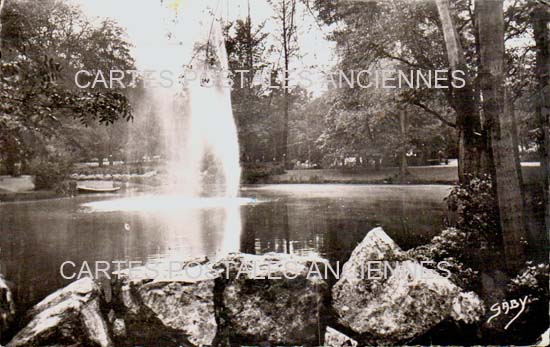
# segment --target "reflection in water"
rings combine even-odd
[[[272,251],[302,254],[318,254],[329,259],[345,261],[354,247],[371,228],[381,225],[400,246],[406,249],[426,242],[441,230],[443,217],[445,213],[443,198],[448,193],[448,186],[400,186],[279,185],[248,188],[241,191],[243,198],[231,199],[208,198],[204,199],[184,199],[172,196],[141,196],[122,199],[114,194],[108,201],[105,195],[22,203],[0,204],[0,263],[6,276],[15,286],[14,295],[20,309],[37,302],[55,289],[72,281],[63,279],[59,273],[60,264],[69,260],[79,265],[85,262],[126,260],[145,262],[183,259],[205,255],[214,258],[235,250],[259,254]]]
[[[176,195],[146,195],[137,197],[91,202],[82,205],[92,213],[119,212],[141,212],[133,216],[133,222],[141,227],[151,227],[150,222],[154,220],[157,228],[161,228],[162,232],[158,234],[159,247],[161,251],[147,256],[147,261],[179,261],[206,255],[214,259],[218,259],[231,252],[239,252],[242,226],[241,219],[240,206],[255,202],[255,199],[245,198],[210,197],[192,197]]]
[[[243,237],[241,249],[251,253],[264,253],[269,251],[290,252],[304,255],[311,254],[320,255],[329,259],[344,261],[348,258],[351,251],[363,238],[368,231],[377,226],[381,226],[402,248],[407,249],[427,242],[441,231],[446,210],[443,201],[449,190],[449,186],[411,186],[323,185],[276,185],[244,190],[243,195],[252,194],[260,200],[275,197],[269,203],[259,204],[243,210]]]

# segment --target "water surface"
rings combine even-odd
[[[115,260],[146,262],[168,259],[182,259],[205,255],[213,258],[230,251],[241,251],[259,254],[271,251],[301,254],[316,254],[334,260],[345,261],[354,247],[370,229],[380,225],[404,250],[425,243],[442,229],[446,209],[443,199],[448,193],[450,186],[344,185],[268,185],[244,187],[241,191],[241,198],[236,200],[212,198],[205,200],[179,199],[174,197],[144,196],[131,197],[121,194],[84,196],[62,199],[0,204],[0,265],[2,271],[14,286],[15,299],[21,308],[37,302],[54,290],[71,282],[62,278],[59,272],[60,265],[69,260],[80,266],[84,261],[92,265],[98,260],[111,262]]]

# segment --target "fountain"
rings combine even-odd
[[[208,6],[207,2],[189,1],[183,6],[181,18],[176,21],[175,32],[172,36],[172,41],[177,40],[184,50],[182,60],[187,59],[187,63],[176,75],[182,78],[170,88],[163,88],[154,92],[154,102],[162,119],[167,150],[169,191],[190,196],[213,195],[231,197],[237,197],[240,178],[239,151],[237,131],[231,108],[230,88],[225,75],[228,71],[228,61],[222,29],[221,19],[216,17],[216,9]]]
[[[155,114],[163,130],[167,173],[165,186],[159,193],[126,197],[113,200],[92,202],[83,205],[96,213],[123,212],[141,212],[129,216],[129,225],[142,225],[144,218],[153,218],[161,223],[159,234],[165,249],[153,260],[179,259],[200,255],[218,257],[239,250],[240,244],[241,223],[240,206],[255,201],[238,197],[240,176],[239,149],[236,125],[233,117],[230,96],[231,89],[227,83],[228,62],[221,21],[216,14],[217,9],[208,5],[208,1],[187,1],[178,12],[177,18],[171,22],[169,47],[172,53],[181,56],[181,67],[170,74],[178,79],[169,86],[161,85],[147,90],[147,97],[144,101],[149,113]],[[163,57],[161,52],[157,72],[166,68],[162,65]]]

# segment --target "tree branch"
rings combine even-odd
[[[449,121],[442,116],[442,115],[423,104],[417,101],[413,101],[410,103],[421,108],[428,113],[432,115],[449,127],[456,128],[456,124]]]
[[[386,51],[382,51],[382,54],[388,58],[402,62],[411,67],[419,69],[423,68],[424,67],[419,64],[413,63],[402,57],[393,55]]]

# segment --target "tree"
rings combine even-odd
[[[494,162],[494,179],[499,210],[500,226],[502,232],[506,262],[509,270],[518,271],[525,261],[524,246],[525,238],[524,203],[521,184],[521,175],[516,137],[516,130],[512,103],[508,99],[504,84],[504,30],[503,7],[502,1],[493,0],[489,1],[476,0],[477,24],[479,31],[481,74],[481,86],[483,98],[483,114],[490,132],[490,141]]]
[[[270,135],[270,128],[267,123],[269,114],[265,111],[269,100],[266,96],[269,91],[261,84],[254,80],[254,76],[267,66],[266,59],[266,39],[268,34],[263,31],[263,23],[254,28],[250,14],[245,20],[237,20],[226,28],[226,45],[230,69],[235,72],[233,77],[232,104],[239,134],[239,141],[241,148],[242,156],[245,161],[260,158],[268,145]]]
[[[347,71],[389,68],[402,70],[406,75],[410,72],[445,69],[448,65],[445,50],[445,44],[439,28],[440,23],[435,3],[434,2],[388,1],[355,2],[333,2],[315,1],[315,7],[321,20],[337,28],[330,37],[336,42],[340,58],[339,70]],[[410,105],[410,110],[426,118],[422,122],[434,125],[443,125],[437,129],[448,134],[449,130],[444,127],[458,128],[459,124],[454,121],[456,111],[450,112],[455,97],[453,91],[429,88],[395,90],[394,107]],[[371,92],[355,88],[355,94]],[[368,132],[362,135],[370,137]],[[358,100],[364,99],[357,95]],[[395,128],[399,129],[398,121]],[[408,122],[413,126],[413,121]]]
[[[330,37],[336,42],[341,58],[341,67],[347,70],[360,68],[367,69],[374,63],[384,60],[392,60],[401,63],[414,70],[434,70],[444,69],[464,71],[466,84],[460,88],[439,89],[423,88],[402,93],[403,101],[424,112],[426,116],[432,117],[450,127],[456,129],[459,152],[459,177],[463,182],[470,176],[491,171],[492,163],[488,130],[481,115],[481,91],[477,74],[479,69],[479,39],[472,1],[407,1],[401,0],[385,1],[353,2],[320,1],[313,1],[319,19],[335,28]],[[505,22],[505,41],[520,39],[527,43],[511,45],[505,51],[506,67],[505,76],[511,87],[513,100],[526,97],[531,91],[533,71],[531,61],[527,22],[529,2],[522,0],[508,1],[504,14]],[[528,111],[527,116],[532,118],[532,112]]]
[[[481,133],[480,119],[476,107],[472,83],[467,72],[464,77],[465,81],[465,85],[461,88],[454,89],[451,95],[451,104],[456,112],[456,126],[459,141],[458,145],[459,151],[459,175],[460,181],[464,182],[471,175],[476,175],[480,173],[481,169],[482,151],[478,134]],[[437,7],[444,37],[450,70],[469,72],[460,40],[450,12],[448,0],[436,0]]]
[[[284,96],[283,123],[281,142],[281,151],[280,155],[285,165],[288,158],[289,117],[291,105],[290,96],[290,88],[289,84],[290,78],[290,60],[295,57],[298,51],[297,38],[297,26],[295,21],[297,12],[297,0],[270,0],[276,14],[274,17],[278,24],[279,32],[279,39],[284,68],[283,71],[283,82],[282,84]]]
[[[543,193],[545,205],[545,210],[546,230],[550,229],[550,165],[550,31],[547,24],[550,23],[550,6],[543,3],[536,3],[531,13],[531,20],[536,47],[536,65],[537,87],[535,107],[537,116],[539,153],[541,158],[541,166],[543,174]]]
[[[48,0],[39,3],[23,0],[8,2],[1,15],[3,47],[3,61],[0,69],[0,146],[5,154],[9,173],[13,173],[13,164],[28,156],[43,153],[44,144],[54,135],[67,139],[67,144],[79,142],[77,138],[66,136],[79,133],[70,130],[74,118],[84,126],[96,123],[111,124],[120,119],[132,119],[131,107],[125,95],[119,90],[104,89],[99,91],[79,90],[74,84],[74,72],[81,69],[97,70],[97,63],[110,64],[109,69],[113,67],[130,68],[134,65],[129,52],[128,45],[122,38],[122,32],[110,20],[97,27],[88,22],[77,8],[56,0]]]
[[[291,157],[302,162],[308,161],[309,164],[321,163],[323,154],[316,145],[316,141],[324,131],[326,110],[329,108],[327,99],[322,98],[312,99],[305,89],[297,88],[293,92],[293,102],[296,106],[291,114],[291,122],[289,138],[289,150]]]

